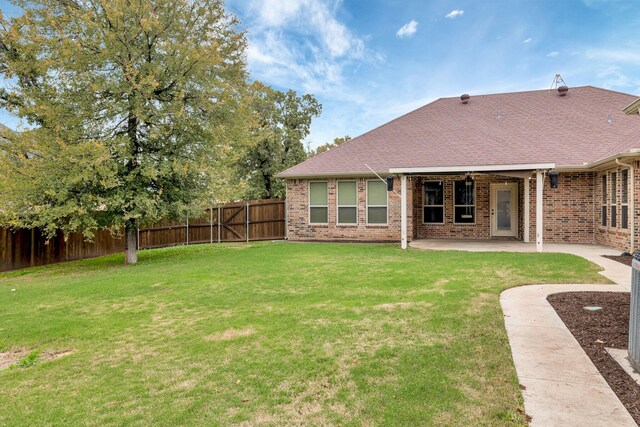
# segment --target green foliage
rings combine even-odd
[[[74,356],[28,370],[0,370],[0,425],[124,425],[315,425],[484,426],[527,425],[522,415],[516,412],[523,404],[499,301],[500,292],[512,286],[534,283],[605,283],[596,266],[584,259],[564,254],[508,253],[402,250],[397,245],[268,243],[199,245],[141,251],[138,266],[122,266],[122,254],[0,274],[1,339],[7,348],[75,348]]]
[[[308,156],[311,157],[320,154],[343,144],[351,139],[350,135],[345,135],[347,136],[334,138],[333,143],[326,143],[319,146],[315,149],[308,148]]]
[[[243,101],[245,86],[245,34],[236,30],[236,19],[225,12],[221,0],[31,0],[13,0],[25,11],[21,17],[1,20],[0,41],[0,71],[10,83],[0,93],[0,105],[32,126],[33,130],[13,136],[10,142],[0,140],[0,222],[16,227],[40,227],[51,235],[59,228],[65,232],[81,231],[90,239],[95,228],[130,229],[140,222],[152,222],[162,218],[179,216],[217,198],[212,176],[227,164],[238,141],[242,140],[246,112]]]
[[[251,86],[251,103],[254,113],[252,141],[243,152],[238,163],[238,172],[247,182],[246,197],[250,199],[285,197],[285,189],[283,181],[273,178],[277,173],[305,160],[307,156],[302,141],[309,135],[312,118],[321,115],[322,107],[312,95],[306,94],[300,97],[293,91],[281,92],[265,86],[258,81]]]
[[[34,350],[26,356],[10,367],[14,368],[28,368],[37,365],[41,361],[40,357],[41,350]]]

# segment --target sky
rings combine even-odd
[[[301,94],[312,93],[324,107],[321,117],[314,119],[307,142],[314,147],[346,135],[355,137],[401,115],[441,97],[460,96],[463,92],[473,95],[524,90],[549,89],[556,73],[560,73],[568,86],[591,85],[640,95],[640,0],[226,0],[226,9],[240,19],[240,29],[246,31],[249,42],[247,57],[250,76],[280,90],[292,89]],[[17,121],[0,110],[0,122],[16,128]],[[5,14],[13,13],[6,0],[0,0],[0,7]]]
[[[345,135],[357,136],[403,114],[441,97],[545,89],[549,89],[556,73],[560,73],[568,86],[591,85],[640,95],[640,0],[618,1],[610,0],[252,0],[228,0],[227,9],[238,16],[249,37],[248,63],[251,76],[281,90],[289,89],[314,95],[323,105],[322,117],[314,120],[308,141],[315,146]]]

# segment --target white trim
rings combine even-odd
[[[311,179],[308,183],[308,225],[329,225],[329,194],[328,181],[324,180],[317,180],[311,181]],[[327,201],[326,205],[311,205],[311,183],[325,183],[327,187]],[[326,207],[327,211],[327,222],[321,223],[317,223],[311,222],[311,207]]]
[[[555,168],[555,163],[536,163],[532,164],[518,164],[496,165],[478,165],[456,166],[426,167],[402,168],[390,168],[389,171],[392,174],[417,173],[435,173],[458,172],[471,172],[494,171],[534,170],[537,169],[551,169]]]
[[[559,172],[569,172],[592,171],[600,171],[609,168],[617,163],[621,159],[633,158],[638,159],[640,152],[640,148],[633,148],[628,151],[626,151],[598,160],[592,163],[585,163],[581,165],[564,165],[554,168]]]
[[[536,173],[536,252],[543,252],[543,199],[544,179],[542,170],[537,170]]]
[[[406,250],[407,246],[407,227],[408,229],[407,220],[407,179],[406,175],[401,175],[401,248]]]
[[[341,226],[358,226],[358,180],[345,179],[343,180],[336,180],[336,225]],[[355,205],[340,205],[339,200],[339,183],[346,183],[350,182],[355,184],[355,192],[356,198]],[[355,208],[356,214],[355,222],[351,223],[341,223],[339,219],[339,210],[341,207],[346,208]]]
[[[453,180],[453,195],[452,199],[453,205],[453,225],[459,225],[466,226],[476,225],[477,221],[477,190],[476,179],[472,180],[473,192],[473,205],[460,205],[456,205],[456,183],[461,182],[466,185],[465,179],[460,180]],[[472,206],[474,214],[473,215],[473,222],[456,222],[456,208],[459,207],[465,208],[469,206]]]
[[[530,177],[526,177],[524,180],[524,228],[523,232],[524,234],[523,239],[525,243],[530,243]]]
[[[519,225],[518,223],[519,209],[518,199],[519,201],[519,186],[517,182],[504,183],[490,183],[490,202],[491,216],[490,227],[491,237],[517,237]],[[502,189],[509,189],[511,192],[510,196],[511,210],[511,219],[510,217],[511,226],[511,230],[498,230],[497,223],[497,192]]]
[[[443,180],[423,180],[422,191],[422,202],[423,200],[422,209],[422,225],[441,225],[445,224],[445,217],[446,213],[445,200],[446,200],[445,193],[445,186]],[[442,186],[442,205],[425,205],[426,199],[426,188],[425,184],[429,182],[439,182]],[[424,212],[426,207],[442,207],[442,214],[443,212],[442,218],[443,218],[442,222],[425,222],[425,216]]]
[[[366,213],[365,211],[366,219],[366,225],[377,226],[388,226],[389,208],[389,201],[388,192],[385,192],[386,196],[386,201],[387,201],[386,205],[368,205],[368,190],[369,182],[381,183],[381,181],[377,179],[370,179],[366,180],[365,195],[365,199]],[[368,212],[369,207],[386,207],[386,223],[369,223],[369,210]],[[386,184],[385,187],[386,190]]]
[[[609,182],[610,180],[606,171],[600,177],[600,184],[602,191],[600,197],[601,205],[601,213],[600,211],[601,218],[599,226],[601,228],[608,228],[609,220]],[[603,217],[603,211],[606,214]]]
[[[617,194],[618,184],[617,182],[618,178],[618,174],[617,170],[609,172],[611,189],[610,194],[609,216],[610,228],[618,228],[617,224],[618,222],[618,208],[617,210],[618,200]],[[613,214],[615,210],[615,219]],[[615,180],[613,179],[615,174]]]
[[[625,230],[629,230],[629,169],[625,168],[621,168],[619,173],[620,177],[620,188],[621,192],[620,197],[620,229]],[[626,227],[623,227],[623,223],[622,221],[623,217],[622,213],[625,206],[627,209],[627,222]],[[626,189],[623,183],[623,173],[626,174],[627,179],[626,185]],[[623,191],[626,191],[627,200],[626,203],[623,199]]]

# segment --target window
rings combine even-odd
[[[454,223],[461,224],[471,224],[475,223],[475,181],[470,179],[466,180],[454,181]]]
[[[424,181],[423,208],[423,223],[435,223],[440,224],[444,223],[444,204],[443,181]]]
[[[387,224],[387,187],[386,183],[378,180],[367,181],[367,224]]]
[[[601,216],[602,214],[601,222],[602,226],[606,226],[607,224],[607,177],[605,173],[601,178],[601,185],[602,201],[602,205]]]
[[[312,224],[328,224],[328,195],[327,182],[310,182],[309,185],[309,222]]]
[[[611,227],[616,227],[617,223],[617,173],[612,171],[611,176],[611,207],[610,205],[611,211]]]
[[[628,170],[625,169],[621,171],[621,228],[626,229],[628,228]]]
[[[337,204],[337,224],[357,224],[357,185],[356,181],[338,181],[337,188],[338,193],[337,196],[338,203]]]

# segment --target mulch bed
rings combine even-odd
[[[626,265],[631,266],[633,257],[632,255],[622,255],[618,256],[606,255],[602,255],[603,257],[614,260]]]
[[[606,351],[605,347],[620,349],[628,349],[628,337],[630,306],[630,294],[623,292],[570,292],[550,295],[548,300],[617,396],[627,409],[635,421],[640,425],[640,387]],[[603,310],[595,311],[585,310],[584,306],[600,306]]]

